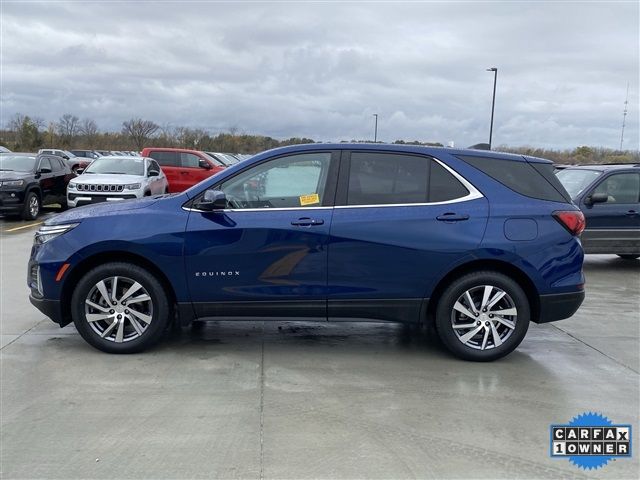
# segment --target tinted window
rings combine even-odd
[[[155,160],[151,160],[149,163],[149,168],[148,166],[149,171],[154,171],[159,173],[160,172],[160,168],[158,164]]]
[[[352,152],[349,170],[349,182],[347,196],[347,205],[369,205],[415,203],[426,203],[428,199],[428,172],[430,159],[425,157],[394,154]]]
[[[52,171],[57,172],[63,169],[61,162],[59,158],[49,158],[52,167]]]
[[[50,161],[47,157],[45,157],[40,160],[40,164],[39,168],[40,170],[47,169],[53,171]]]
[[[566,191],[561,192],[541,174],[529,162],[485,157],[463,156],[458,157],[473,166],[517,193],[534,198],[545,200],[560,202],[565,202],[569,201]]]
[[[429,202],[439,202],[451,200],[464,197],[470,193],[466,187],[442,166],[435,161],[431,161],[431,165],[429,181]]]
[[[255,166],[241,173],[221,184],[218,188],[225,192],[230,208],[272,208],[317,207],[322,205],[331,157],[331,153],[313,153],[307,154],[293,155],[272,160]]]
[[[182,167],[193,168],[199,168],[199,166],[200,158],[197,156],[193,154],[189,153],[181,153],[181,163]]]
[[[594,189],[593,193],[602,193],[608,196],[606,203],[614,203],[625,204],[638,203],[640,200],[640,174],[632,173],[621,173],[611,175],[605,179]]]
[[[180,157],[178,152],[157,151],[153,151],[148,155],[157,161],[160,165],[167,166],[180,166]]]

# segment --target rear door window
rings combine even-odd
[[[459,199],[468,195],[469,191],[459,180],[435,160],[426,156],[391,153],[352,152],[349,162],[349,178],[346,199],[346,205],[388,205],[434,203]]]
[[[178,152],[160,151],[153,151],[148,155],[154,159],[162,166],[172,166],[179,167],[181,163],[180,160],[180,155]]]

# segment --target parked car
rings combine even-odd
[[[71,150],[70,152],[77,157],[82,157],[90,159],[89,161],[91,161],[102,156],[102,155],[97,152],[93,150]]]
[[[66,206],[66,187],[70,180],[75,176],[62,158],[52,155],[29,153],[2,153],[0,157],[0,213],[7,215],[19,215],[26,220],[32,220],[36,219],[41,210],[42,205],[52,203],[59,203],[64,210]]]
[[[572,198],[573,202],[584,212],[586,220],[586,228],[582,234],[582,243],[586,253],[615,254],[624,259],[636,259],[640,257],[640,164],[607,164],[599,165],[571,166],[555,173]]]
[[[6,147],[2,146],[0,146],[0,153],[12,153],[11,150]]]
[[[315,144],[285,147],[263,153],[227,169],[180,194],[109,205],[96,205],[49,218],[36,234],[27,270],[31,302],[61,327],[73,321],[83,338],[97,349],[117,353],[139,352],[157,342],[174,318],[184,325],[196,319],[248,319],[367,320],[418,323],[433,322],[445,346],[460,358],[479,361],[495,360],[514,350],[524,338],[530,321],[541,323],[571,317],[584,299],[583,251],[578,237],[584,226],[584,217],[554,175],[552,162],[499,153],[412,146],[352,144]]]
[[[217,160],[222,164],[226,166],[230,166],[238,163],[239,159],[236,157],[231,155],[218,152],[206,152],[209,156]]]
[[[146,196],[168,193],[168,183],[166,177],[155,160],[148,158],[119,157],[111,156],[98,158],[78,177],[69,183],[67,190],[67,203],[69,207],[73,207],[103,202],[111,202],[139,198]]]
[[[188,149],[147,147],[140,153],[144,157],[149,157],[155,159],[159,164],[166,175],[169,183],[169,191],[172,193],[181,192],[211,176],[223,170],[225,166],[222,162],[208,155],[204,152]]]
[[[69,151],[60,149],[41,149],[37,152],[40,154],[55,155],[64,159],[68,165],[74,173],[78,171],[87,167],[91,161],[86,159],[82,157],[78,157]]]

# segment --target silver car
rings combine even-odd
[[[155,160],[149,158],[125,156],[109,156],[96,159],[80,175],[69,182],[67,189],[67,201],[68,207],[73,207],[102,202],[119,201],[129,199],[141,198],[145,196],[168,193],[168,183],[165,175]]]

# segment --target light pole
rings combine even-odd
[[[493,95],[492,99],[491,120],[490,127],[489,146],[489,150],[491,150],[492,144],[492,136],[494,117],[495,102],[496,92],[497,76],[498,70],[495,66],[490,68],[486,69],[486,71],[494,72],[494,76]]]
[[[373,115],[375,118],[374,138],[374,143],[377,143],[377,137],[378,119],[378,115],[379,114],[375,113]]]

